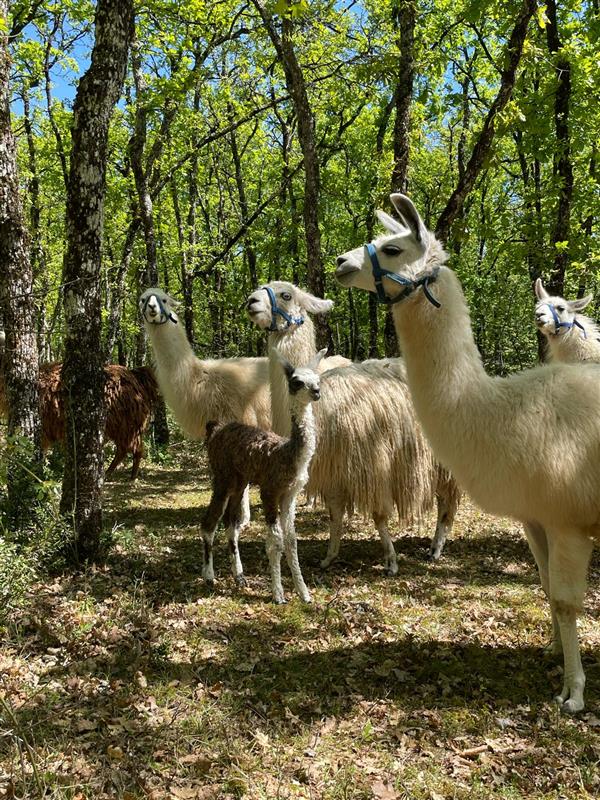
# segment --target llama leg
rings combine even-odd
[[[396,575],[398,571],[397,557],[393,543],[387,527],[388,516],[380,513],[374,513],[373,518],[379,534],[382,543],[384,554],[384,571],[386,575],[391,576]]]
[[[239,534],[242,527],[243,511],[242,505],[243,501],[243,496],[240,492],[230,497],[225,514],[227,528],[231,567],[233,576],[235,581],[238,586],[245,586],[246,582],[243,573],[243,568],[239,552]]]
[[[212,585],[214,581],[213,556],[213,544],[215,532],[218,524],[223,514],[228,498],[228,493],[214,491],[209,505],[205,513],[201,526],[203,541],[203,578],[207,584]]]
[[[448,477],[444,481],[444,485],[437,493],[437,520],[435,532],[430,545],[428,557],[432,560],[439,560],[448,535],[452,529],[459,502],[459,493],[453,478]]]
[[[286,560],[290,569],[295,589],[302,601],[308,603],[312,602],[312,598],[303,578],[299,562],[297,548],[297,539],[295,529],[295,509],[296,497],[291,498],[287,498],[282,502],[281,513],[281,526],[283,531]]]
[[[273,597],[275,603],[280,604],[285,603],[285,598],[281,578],[281,557],[283,550],[283,539],[278,512],[278,502],[273,498],[260,492],[266,521],[268,528],[266,542],[266,550],[270,566]]]
[[[251,518],[250,501],[249,490],[250,488],[248,484],[244,490],[242,501],[242,508],[241,513],[240,528],[243,529],[249,524]]]
[[[325,558],[321,562],[321,568],[327,568],[338,557],[343,526],[344,510],[343,504],[336,497],[330,498],[327,501],[330,520],[330,535],[327,554]]]
[[[542,526],[537,523],[525,523],[524,528],[530,549],[535,559],[543,591],[550,602],[548,560],[548,543],[545,530]],[[554,654],[559,655],[563,652],[558,621],[553,605],[550,603],[553,633],[551,649]]]
[[[115,455],[106,471],[106,475],[111,475],[115,471],[117,467],[125,458],[127,454],[125,450],[117,448]]]
[[[577,615],[581,611],[586,587],[589,562],[593,548],[593,543],[588,537],[576,531],[566,534],[548,533],[550,600],[557,617],[564,654],[564,679],[562,692],[555,698],[565,712],[574,713],[583,709],[584,705],[583,693],[585,684],[585,674],[582,667],[577,630]]]
[[[133,459],[131,475],[131,480],[136,480],[139,470],[140,463],[143,456],[143,448],[141,449],[136,449],[133,453]]]

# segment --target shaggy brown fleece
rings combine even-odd
[[[158,395],[158,388],[152,370],[147,367],[139,367],[132,370],[120,365],[105,365],[105,397],[107,412],[105,436],[115,444],[116,453],[106,473],[112,473],[130,451],[133,457],[132,478],[136,478],[143,453],[143,435],[149,423]],[[42,426],[42,447],[46,449],[63,440],[65,435],[64,404],[62,394],[61,363],[51,363],[40,366],[40,410]],[[0,414],[6,417],[8,410],[3,379],[0,375]]]

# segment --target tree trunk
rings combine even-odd
[[[15,140],[11,128],[10,105],[10,62],[7,33],[2,31],[0,37],[0,295],[6,338],[3,365],[5,387],[8,404],[8,436],[24,437],[28,443],[28,451],[16,453],[7,471],[7,486],[11,524],[18,530],[23,529],[31,518],[34,505],[35,479],[23,469],[31,470],[34,475],[41,472],[40,426],[38,396],[38,354],[33,296],[33,274],[29,257],[29,244],[24,219],[17,172]],[[8,0],[0,0],[0,18],[8,20]]]
[[[561,53],[562,47],[558,31],[557,11],[555,0],[548,0],[546,7],[548,21],[546,28],[548,47],[551,57],[551,63],[556,71],[557,83],[554,104],[554,116],[556,136],[556,152],[554,162],[554,173],[559,179],[559,194],[555,220],[551,236],[551,245],[554,258],[554,269],[547,288],[551,294],[563,296],[565,273],[570,261],[570,216],[573,188],[573,169],[570,154],[569,116],[571,91],[571,66],[567,56]]]
[[[399,0],[393,10],[393,17],[399,28],[399,41],[400,53],[398,63],[398,79],[394,96],[395,118],[393,138],[394,162],[392,177],[392,191],[406,192],[408,188],[407,176],[410,148],[410,119],[415,67],[414,62],[414,36],[416,13],[415,0]]]
[[[296,55],[292,38],[293,24],[288,17],[283,16],[281,36],[277,30],[273,20],[263,6],[261,0],[254,0],[272,41],[284,71],[288,91],[292,99],[298,124],[298,134],[304,161],[304,197],[303,212],[307,257],[307,282],[309,290],[318,297],[324,297],[325,288],[320,239],[319,216],[320,173],[317,149],[315,119],[310,105],[305,79]],[[332,335],[326,316],[317,316],[315,323],[317,342],[319,348],[332,345]]]
[[[101,333],[101,256],[109,123],[124,82],[128,51],[133,32],[133,0],[98,0],[95,21],[95,41],[89,68],[79,83],[73,110],[72,141],[67,199],[66,229],[67,243],[63,269],[65,326],[65,354],[62,373],[66,415],[65,467],[62,490],[61,511],[72,519],[76,541],[77,560],[95,559],[99,556],[102,525],[103,446],[105,420],[103,354]]]
[[[495,133],[496,120],[510,99],[515,83],[517,70],[520,60],[530,20],[535,12],[537,5],[536,0],[524,0],[501,62],[505,65],[502,71],[499,90],[489,110],[464,173],[459,179],[457,185],[440,216],[436,228],[436,236],[444,241],[448,239],[453,224],[462,211],[465,201],[483,168],[485,161],[491,150]]]

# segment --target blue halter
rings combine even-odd
[[[549,303],[543,303],[549,308],[552,315],[555,327],[554,335],[558,335],[561,328],[571,329],[575,326],[581,329],[584,338],[588,338],[585,329],[577,319],[574,319],[573,322],[561,322],[559,317],[553,304]]]
[[[293,325],[301,326],[304,322],[304,317],[293,317],[277,305],[275,294],[271,288],[265,285],[260,288],[267,292],[271,306],[272,316],[271,324],[268,330],[271,331],[278,331],[276,317],[277,315],[281,316],[287,323],[286,328],[289,328]]]
[[[415,280],[406,278],[388,270],[383,269],[380,264],[377,254],[376,249],[372,243],[365,245],[368,254],[372,265],[372,273],[374,280],[377,294],[378,302],[389,305],[394,304],[406,298],[414,291],[418,288],[422,287],[425,295],[429,302],[437,308],[442,306],[433,296],[429,290],[429,284],[435,282],[439,272],[439,268],[435,268],[431,273]],[[388,297],[385,292],[383,285],[383,278],[385,277],[404,287],[404,291],[392,298]]]
[[[178,320],[170,310],[166,308],[158,295],[154,294],[145,299],[142,305],[142,313],[145,318],[145,313],[149,303],[150,297],[154,296],[158,303],[161,313],[161,318],[160,322],[152,323],[160,325],[164,324],[170,320],[175,324],[178,324]]]

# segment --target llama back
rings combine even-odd
[[[318,444],[312,463],[306,491],[308,495],[325,500],[329,492],[343,499],[348,511],[369,515],[376,511],[392,514],[395,507],[401,520],[407,523],[418,518],[433,504],[438,477],[436,464],[415,417],[408,388],[399,378],[405,373],[402,364],[372,362],[366,366],[349,366],[326,373],[321,382],[322,402],[315,408]],[[328,403],[328,395],[336,398],[335,403]]]

